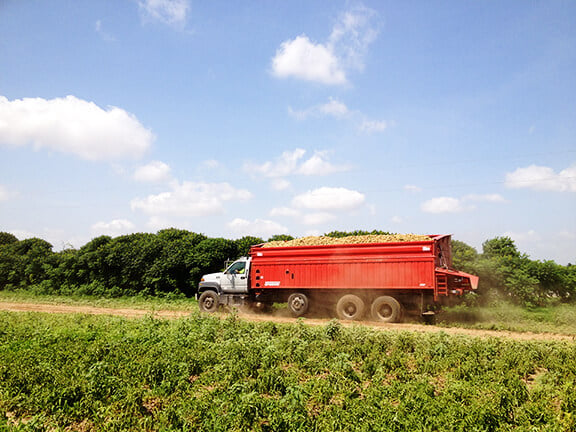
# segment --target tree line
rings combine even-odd
[[[0,290],[27,290],[39,294],[88,295],[110,297],[141,295],[146,296],[193,296],[202,274],[221,271],[226,260],[246,255],[251,245],[265,243],[263,238],[248,236],[235,240],[211,237],[181,229],[170,228],[153,233],[136,233],[117,237],[99,236],[78,249],[70,249],[54,252],[51,243],[39,238],[19,240],[10,233],[0,232]],[[500,299],[506,299],[527,306],[544,305],[553,302],[572,302],[576,300],[576,265],[563,266],[551,261],[535,261],[519,251],[513,240],[507,237],[498,237],[485,241],[480,252],[461,241],[453,240],[453,260],[455,268],[480,276],[480,285],[473,301],[484,303]],[[350,232],[334,231],[326,235],[336,237],[367,234],[390,234],[383,231],[357,231]],[[276,235],[266,241],[291,240],[292,236]]]

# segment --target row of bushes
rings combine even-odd
[[[68,249],[54,253],[51,244],[39,238],[20,240],[8,233],[0,233],[0,289],[25,289],[44,294],[80,294],[112,297],[136,295],[193,295],[202,274],[221,270],[224,261],[246,253],[250,245],[264,242],[259,238],[247,237],[237,240],[229,240],[221,238],[210,238],[204,235],[177,229],[166,229],[155,233],[138,233],[116,237],[102,236],[95,238],[79,249]]]
[[[208,237],[202,234],[172,228],[153,233],[138,233],[116,237],[102,236],[95,238],[79,249],[68,249],[54,253],[51,244],[39,238],[20,240],[8,233],[0,233],[0,290],[24,289],[45,294],[81,294],[113,297],[129,295],[193,295],[202,275],[221,270],[225,260],[246,255],[251,245],[263,243],[263,238],[246,237],[236,240]],[[540,305],[553,301],[569,302],[576,300],[576,266],[563,266],[551,261],[534,261],[520,251],[509,237],[498,237],[485,241],[481,254],[463,242],[453,240],[453,259],[455,268],[480,276],[477,300],[483,302],[502,297],[524,305]],[[383,231],[361,231],[345,232],[335,231],[326,235],[335,237],[369,234],[389,234]],[[289,235],[272,236],[268,241],[292,239]]]
[[[550,303],[559,302],[574,302],[576,298],[576,266],[570,264],[563,266],[551,260],[542,261],[530,259],[528,255],[520,252],[517,248],[513,240],[508,237],[498,237],[483,242],[482,253],[478,253],[475,249],[458,240],[453,240],[452,245],[454,266],[459,269],[480,276],[479,289],[476,296],[480,304],[503,298],[525,306],[543,306]]]

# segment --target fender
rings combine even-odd
[[[220,295],[222,294],[221,288],[219,283],[217,282],[208,281],[206,282],[200,282],[197,292],[196,297],[200,297],[198,296],[205,291],[210,290],[212,290],[216,292]]]

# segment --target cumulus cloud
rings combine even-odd
[[[328,152],[324,151],[317,151],[308,159],[301,164],[296,173],[308,176],[321,175],[326,175],[338,172],[347,171],[349,168],[346,166],[337,166],[332,164],[326,160],[328,156]]]
[[[139,8],[142,16],[145,21],[158,21],[169,26],[182,27],[186,22],[190,7],[190,0],[140,0],[138,3]]]
[[[355,209],[361,206],[365,201],[365,196],[360,192],[340,187],[338,188],[322,187],[304,193],[293,198],[292,203],[294,207],[316,210],[329,211],[338,211]]]
[[[136,198],[131,201],[131,208],[157,218],[166,217],[183,217],[206,216],[224,213],[224,203],[228,201],[245,201],[252,198],[252,194],[247,190],[235,188],[228,183],[180,182],[175,181],[170,184],[170,190],[159,194],[151,195],[145,198]]]
[[[346,83],[346,75],[339,60],[329,47],[321,43],[314,43],[305,35],[300,35],[293,39],[283,42],[278,49],[275,56],[272,61],[272,73],[279,78],[287,78],[291,77],[304,80],[317,82],[328,85],[341,84]]]
[[[230,230],[243,236],[250,236],[269,237],[276,234],[286,233],[288,232],[288,228],[280,224],[273,221],[261,219],[256,219],[252,221],[240,218],[236,218],[227,224],[227,225]]]
[[[336,22],[329,38],[328,45],[333,51],[338,53],[344,67],[360,70],[364,69],[364,60],[369,46],[376,38],[378,31],[372,20],[377,16],[375,11],[361,5],[357,6],[342,13]]]
[[[321,225],[332,221],[336,219],[336,217],[334,214],[325,212],[315,212],[317,213],[312,213],[301,215],[300,222],[305,225]]]
[[[473,210],[475,207],[474,202],[503,203],[507,201],[499,194],[469,194],[460,198],[450,197],[441,197],[433,198],[422,203],[421,208],[423,212],[436,214],[447,213],[455,213]]]
[[[505,185],[509,188],[517,189],[524,188],[539,191],[576,192],[576,163],[557,173],[550,167],[531,165],[527,167],[519,168],[512,172],[505,175]]]
[[[91,229],[95,233],[99,235],[105,235],[116,236],[129,233],[135,229],[135,225],[131,222],[125,219],[116,219],[109,222],[98,222],[92,225]]]
[[[345,103],[333,98],[329,98],[328,102],[322,104],[314,105],[310,107],[298,110],[288,107],[288,111],[289,115],[301,121],[314,118],[332,117],[338,119],[344,119],[354,124],[358,131],[363,134],[370,134],[383,132],[388,128],[389,122],[382,120],[371,120],[359,111],[349,109]]]
[[[311,40],[304,34],[281,44],[272,60],[272,74],[279,78],[293,78],[316,82],[328,85],[339,85],[347,83],[347,72],[352,69],[362,70],[364,66],[364,59],[368,47],[376,37],[377,32],[372,22],[375,14],[373,10],[363,7],[356,7],[341,14],[335,24],[326,42],[315,42]]]
[[[170,168],[166,163],[159,161],[153,161],[145,165],[138,167],[133,174],[133,178],[137,181],[141,182],[154,183],[159,183],[168,181],[171,179]]]
[[[465,210],[465,208],[460,199],[451,197],[439,197],[428,200],[421,204],[421,208],[424,212],[437,214],[442,213],[452,213],[461,212]]]
[[[78,156],[83,159],[92,160],[113,160],[141,157],[150,147],[154,138],[152,133],[141,124],[135,116],[120,108],[110,107],[103,109],[92,103],[70,96],[48,100],[40,98],[27,98],[11,101],[0,95],[0,145],[20,147],[31,146],[35,149],[47,149]]]
[[[291,175],[304,175],[308,176],[325,175],[348,170],[347,166],[334,165],[328,161],[329,151],[316,151],[309,159],[303,159],[307,151],[299,148],[292,151],[286,151],[273,161],[269,161],[262,163],[248,163],[244,165],[244,170],[251,173],[255,173],[270,178],[276,178],[285,177]],[[290,184],[280,183],[276,186],[287,188]]]
[[[299,120],[304,120],[310,117],[318,117],[329,116],[338,118],[342,118],[348,115],[350,112],[347,106],[342,102],[333,98],[329,98],[328,102],[310,107],[302,110],[295,110],[291,107],[287,108],[290,115]]]
[[[297,169],[299,161],[305,154],[306,150],[298,148],[292,151],[286,151],[273,161],[269,161],[262,163],[251,163],[245,164],[244,169],[248,172],[254,172],[267,177],[284,177],[293,174]]]

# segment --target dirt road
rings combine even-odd
[[[394,331],[441,332],[449,334],[479,337],[499,337],[520,340],[566,341],[576,342],[576,336],[559,334],[547,333],[518,332],[460,328],[450,327],[450,328],[427,325],[407,323],[386,324],[366,321],[367,322],[340,322],[345,326],[356,326],[361,325],[370,327],[377,330]],[[161,310],[151,310],[123,308],[108,308],[91,306],[26,303],[0,302],[0,311],[57,313],[70,314],[75,313],[101,315],[111,315],[135,318],[150,315],[160,318],[179,318],[189,316],[191,311]],[[239,317],[244,320],[258,322],[295,323],[297,319],[286,316],[255,314],[240,312]],[[306,318],[302,321],[308,325],[325,325],[331,320],[327,318]],[[224,318],[228,314],[222,313],[218,315]]]

